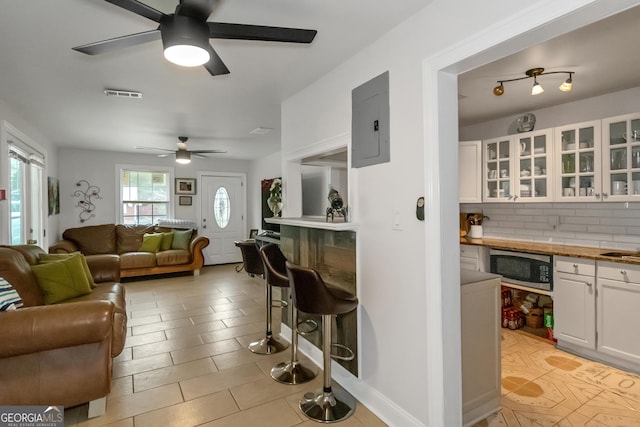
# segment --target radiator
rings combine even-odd
[[[157,225],[161,227],[172,228],[197,229],[198,227],[197,223],[193,220],[173,219],[159,219]]]

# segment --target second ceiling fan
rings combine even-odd
[[[215,6],[216,0],[181,0],[173,14],[165,14],[137,0],[104,0],[134,13],[159,23],[158,29],[115,38],[75,47],[72,49],[86,54],[95,55],[133,46],[147,42],[162,39],[165,57],[171,62],[184,66],[195,66],[202,65],[213,75],[229,74],[229,70],[210,44],[209,38],[301,43],[311,43],[318,31],[314,30],[229,23],[207,22]]]
[[[157,150],[161,151],[174,152],[176,157],[176,162],[182,164],[187,164],[191,162],[191,154],[193,154],[197,157],[204,158],[206,157],[199,154],[222,154],[227,152],[223,150],[188,150],[186,143],[189,137],[183,136],[179,136],[177,144],[177,150],[173,150],[161,148],[151,147],[134,147],[140,149]],[[170,154],[159,154],[158,157],[165,157]]]

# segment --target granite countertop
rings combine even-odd
[[[640,265],[640,253],[629,251],[602,248],[586,247],[552,243],[532,242],[493,238],[488,238],[474,239],[466,237],[460,237],[460,244],[484,246],[499,249],[520,251],[527,252],[596,260],[603,261],[627,263]],[[620,256],[612,256],[602,255],[609,252],[620,254]]]

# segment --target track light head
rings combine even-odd
[[[570,92],[572,89],[572,73],[569,73],[569,77],[559,86],[559,89],[564,92]]]
[[[504,94],[504,87],[502,83],[503,82],[499,82],[499,85],[495,87],[494,86],[493,93],[496,96],[500,96]]]

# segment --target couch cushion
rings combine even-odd
[[[191,262],[191,258],[189,250],[168,250],[156,253],[156,261],[158,266],[175,265],[183,264],[187,264]]]
[[[191,228],[186,230],[173,230],[174,235],[172,244],[171,249],[182,249],[184,250],[189,249],[189,245],[191,241],[192,233]]]
[[[88,226],[68,229],[63,232],[63,239],[69,240],[76,244],[80,250],[84,255],[105,254],[116,254],[116,226],[113,224],[102,224],[104,225]]]
[[[162,233],[162,239],[161,243],[160,248],[161,251],[165,251],[171,249],[172,243],[173,243],[174,235],[173,231],[169,232],[166,232]]]
[[[111,252],[120,254],[130,252],[137,252],[142,244],[144,233],[153,233],[155,230],[154,226],[144,225],[124,225],[120,224],[115,226],[117,239],[117,251]]]
[[[71,254],[53,254],[41,253],[38,259],[38,263],[45,263],[58,261],[63,259],[67,259],[74,256],[79,256],[81,261],[83,270],[88,281],[89,281],[89,285],[93,288],[95,287],[95,283],[93,277],[86,260],[85,256],[79,252],[76,252]]]
[[[0,277],[0,311],[14,310],[21,307],[23,304],[22,300],[18,293],[9,282],[4,279],[5,278]]]
[[[91,288],[82,265],[81,257],[76,255],[69,258],[42,264],[38,264],[31,267],[44,294],[44,300],[45,304],[53,304],[64,301],[68,299],[91,293]]]
[[[121,270],[128,269],[143,268],[156,267],[156,254],[148,252],[129,252],[120,255],[120,266]]]
[[[163,233],[145,233],[143,236],[143,240],[141,245],[139,249],[140,252],[152,252],[154,253],[159,252],[163,237]]]
[[[0,247],[0,277],[4,277],[15,288],[22,299],[25,307],[44,305],[44,298],[42,290],[40,288],[29,264],[21,253],[13,249],[6,247]]]

